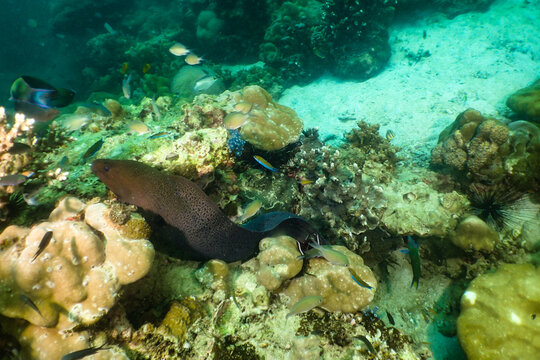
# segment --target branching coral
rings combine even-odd
[[[27,139],[32,139],[32,133],[34,120],[30,118],[26,118],[23,114],[16,114],[13,124],[9,125],[8,126],[7,115],[4,108],[0,106],[0,177],[15,172],[20,171],[24,165],[29,161],[24,154],[12,154],[10,152],[17,138],[24,134]]]
[[[375,166],[374,171],[370,171],[370,176],[363,177],[363,173],[367,152],[357,148],[339,149],[324,145],[317,140],[305,140],[294,158],[289,161],[287,165],[289,173],[293,173],[299,182],[303,179],[314,182],[303,185],[302,193],[297,194],[298,200],[298,211],[300,215],[318,224],[319,228],[326,233],[334,240],[344,241],[350,249],[357,250],[361,245],[358,235],[368,230],[373,230],[378,226],[380,217],[386,205],[379,182],[379,177],[375,180],[374,176],[380,177],[382,173]],[[367,162],[370,167],[373,162]]]

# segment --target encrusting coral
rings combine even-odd
[[[460,344],[470,360],[490,359],[537,359],[540,349],[540,323],[538,317],[540,313],[540,269],[531,264],[505,264],[494,272],[482,275],[473,280],[463,295],[461,301],[461,311],[457,323],[458,336]]]
[[[45,335],[54,328],[56,332],[94,324],[108,312],[116,302],[121,287],[142,278],[150,269],[154,255],[153,245],[143,237],[150,235],[144,231],[129,238],[123,235],[124,226],[114,224],[108,217],[109,208],[101,203],[85,204],[78,199],[67,197],[62,200],[47,220],[29,229],[9,225],[0,236],[0,313],[6,317],[23,319],[32,324],[21,328],[33,328],[32,333],[38,334],[42,328],[43,336],[36,335],[24,338],[27,349],[36,359],[51,359],[88,346],[88,341],[68,343],[50,350],[51,354],[44,352],[42,341],[48,341]],[[42,240],[47,234],[51,235],[49,242],[39,251]],[[23,334],[31,330],[21,330]]]

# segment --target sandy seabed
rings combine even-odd
[[[286,90],[279,102],[292,107],[304,121],[305,128],[318,127],[321,137],[334,144],[343,141],[343,134],[355,127],[356,119],[380,124],[382,136],[389,128],[396,134],[392,143],[402,148],[401,154],[408,159],[426,165],[431,150],[437,142],[439,133],[454,120],[459,113],[470,107],[477,109],[485,115],[500,118],[511,113],[505,104],[506,98],[516,90],[530,84],[540,76],[540,0],[496,0],[485,13],[475,12],[463,14],[451,19],[440,13],[424,13],[415,20],[399,18],[390,29],[390,44],[392,48],[392,57],[384,70],[375,77],[362,82],[345,81],[329,76],[323,76],[307,86],[296,86]],[[406,55],[416,54],[428,51],[431,55],[416,61]]]

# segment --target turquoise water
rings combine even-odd
[[[57,0],[46,3],[2,0],[0,81],[0,359],[537,359],[539,331],[540,159],[540,4],[538,0],[346,1],[235,1],[193,0],[83,1]]]

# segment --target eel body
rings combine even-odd
[[[316,231],[305,220],[294,214],[279,212],[266,214],[253,220],[245,228],[232,222],[221,210],[196,184],[181,176],[169,175],[137,161],[100,159],[93,162],[92,171],[121,201],[132,204],[160,215],[166,222],[180,230],[188,246],[203,259],[217,258],[226,261],[246,260],[257,253],[259,240],[276,231],[293,232],[293,236],[301,240]]]

